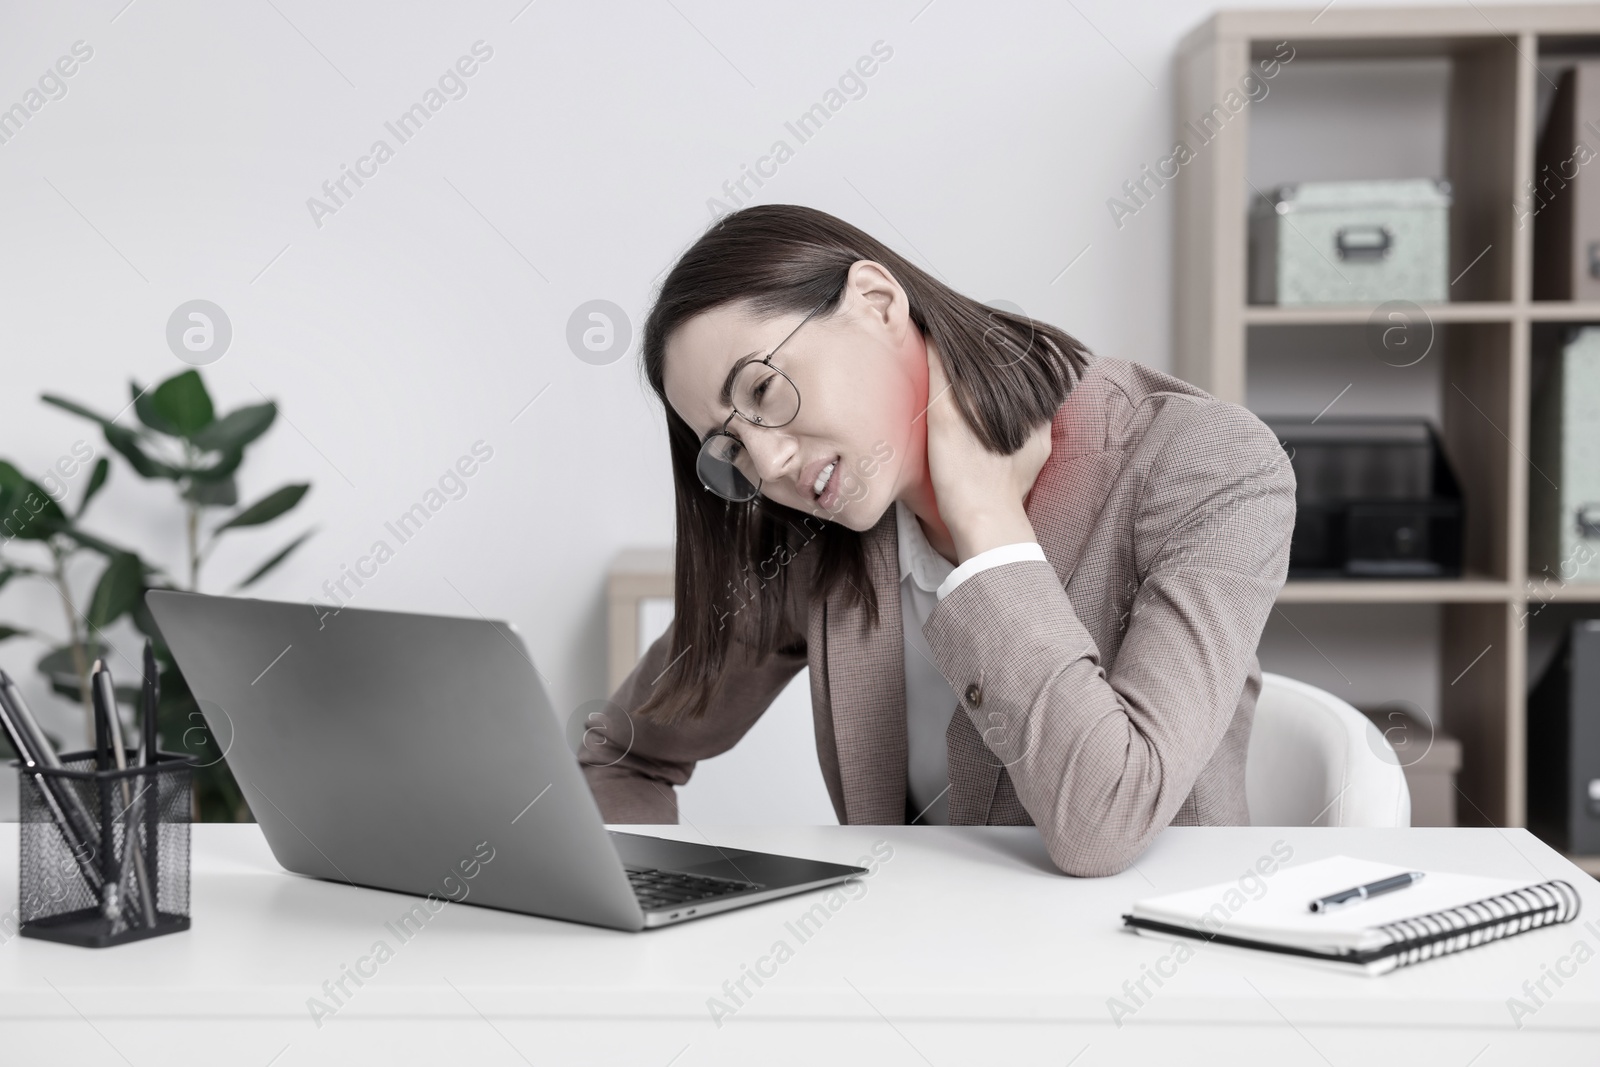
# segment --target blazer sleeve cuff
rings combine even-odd
[[[1020,725],[1049,679],[1060,691],[1071,692],[1088,682],[1088,675],[1100,675],[1099,653],[1094,640],[1073,609],[1051,563],[1031,560],[980,574],[935,608],[922,627],[937,665],[982,733],[993,712],[1001,712],[1008,722]],[[982,712],[977,711],[965,695],[973,685],[982,691]]]
[[[1048,562],[1040,544],[1030,541],[998,546],[977,554],[957,566],[940,585],[936,592],[936,599],[941,601],[965,580],[984,570],[1008,563],[1026,560],[1036,560]]]

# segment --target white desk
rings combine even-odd
[[[404,943],[387,927],[415,898],[291,876],[277,867],[254,825],[195,827],[191,931],[98,951],[11,936],[0,945],[0,1060],[8,1064],[189,1064],[291,1067],[314,1063],[540,1064],[578,1062],[638,1065],[871,1063],[888,1065],[1201,1063],[1490,1065],[1600,1062],[1600,885],[1522,829],[1169,828],[1131,870],[1113,878],[1080,881],[1055,872],[1034,828],[856,827],[701,827],[718,843],[855,863],[878,840],[892,844],[893,856],[803,940],[790,926],[826,894],[818,891],[662,930],[630,934],[450,903]],[[1294,850],[1293,863],[1342,852],[1408,865],[1524,879],[1567,878],[1584,898],[1580,920],[1371,979],[1221,945],[1203,945],[1119,1028],[1107,1003],[1171,948],[1121,929],[1119,916],[1137,897],[1235,878],[1280,839]],[[1582,940],[1592,954],[1519,1031],[1506,1003]],[[383,939],[393,954],[319,1028],[306,1001]],[[783,940],[793,955],[761,965],[771,975],[720,1028],[706,1002]],[[16,908],[16,826],[0,827],[0,912]],[[647,828],[649,832],[700,840],[692,826]]]

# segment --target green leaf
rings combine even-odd
[[[221,480],[213,481],[193,479],[182,494],[184,499],[203,506],[230,507],[238,503],[237,482],[230,476]]]
[[[90,625],[102,629],[133,608],[143,586],[140,559],[131,553],[122,553],[112,558],[102,574],[94,592],[87,615]]]
[[[36,668],[39,672],[47,675],[68,674],[76,674],[76,669],[72,659],[71,646],[60,646],[44,654],[36,663]]]
[[[191,439],[194,444],[204,449],[213,450],[241,449],[262,435],[272,425],[278,410],[273,402],[243,407],[212,423],[194,434]]]
[[[66,645],[54,649],[44,655],[36,662],[36,669],[50,680],[53,689],[58,692],[67,689],[63,694],[75,698],[79,696],[77,671],[73,660],[71,645]],[[91,664],[101,651],[99,644],[91,640],[85,649],[86,662]]]
[[[41,394],[40,400],[61,408],[69,412],[99,423],[103,427],[114,425],[111,420],[75,402],[55,394]]]
[[[252,584],[269,572],[281,562],[314,532],[314,528],[306,531],[283,548],[259,567],[250,575],[235,586],[232,592],[236,593]]]
[[[34,635],[35,631],[25,628],[14,627],[0,623],[0,642],[16,636],[27,636]]]
[[[81,517],[94,497],[107,482],[110,467],[108,459],[102,456],[97,461],[82,499],[74,517]]]
[[[229,528],[264,524],[293,508],[310,488],[309,484],[301,483],[284,486],[239,512],[218,527],[213,533],[217,534]]]
[[[136,414],[144,425],[155,431],[171,436],[180,436],[178,428],[158,407],[151,391],[140,386],[136,380],[130,379],[130,390]]]
[[[65,522],[65,516],[52,497],[39,485],[20,473],[14,465],[0,459],[0,536],[28,540],[42,540],[48,538],[53,523]]]
[[[45,524],[40,522],[24,502],[27,494],[0,489],[0,540],[16,539],[38,541],[46,539]]]
[[[0,566],[0,589],[19,573],[15,568],[9,566]]]
[[[142,477],[175,480],[183,473],[167,463],[153,459],[143,452],[135,432],[107,422],[103,428],[108,445],[124,457]]]
[[[178,435],[188,438],[214,421],[215,415],[211,399],[198,372],[190,369],[173,376],[160,384],[151,395],[155,412],[169,423]]]
[[[241,464],[244,454],[242,449],[232,449],[223,452],[219,460],[208,467],[188,468],[184,473],[196,481],[217,481],[231,476]]]

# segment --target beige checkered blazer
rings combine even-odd
[[[947,730],[951,824],[1036,824],[1056,865],[1068,874],[1098,876],[1125,870],[1165,825],[1248,824],[1244,765],[1261,674],[1254,650],[1285,576],[1294,513],[1294,480],[1285,452],[1252,413],[1140,364],[1099,356],[1052,420],[1053,449],[1024,505],[1048,561],[1020,561],[978,572],[941,600],[923,628],[938,666],[961,700]],[[734,668],[703,719],[669,729],[635,716],[632,738],[584,750],[580,760],[604,818],[610,823],[676,823],[675,785],[686,783],[697,761],[724,752],[739,740],[801,667],[809,666],[817,749],[823,776],[841,824],[906,823],[907,735],[895,508],[863,535],[881,611],[877,629],[838,595],[808,603],[810,547],[797,558],[789,618],[793,643],[760,664],[740,641],[729,652]],[[612,698],[630,712],[669,663],[669,634],[660,636]]]

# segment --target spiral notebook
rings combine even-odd
[[[1276,869],[1267,877],[1249,869],[1236,880],[1135,902],[1123,923],[1148,936],[1177,936],[1285,954],[1373,975],[1557,923],[1573,922],[1580,910],[1580,896],[1566,880],[1533,883],[1446,872],[1430,872],[1413,886],[1323,913],[1309,912],[1310,900],[1398,874],[1409,868],[1341,855]]]

